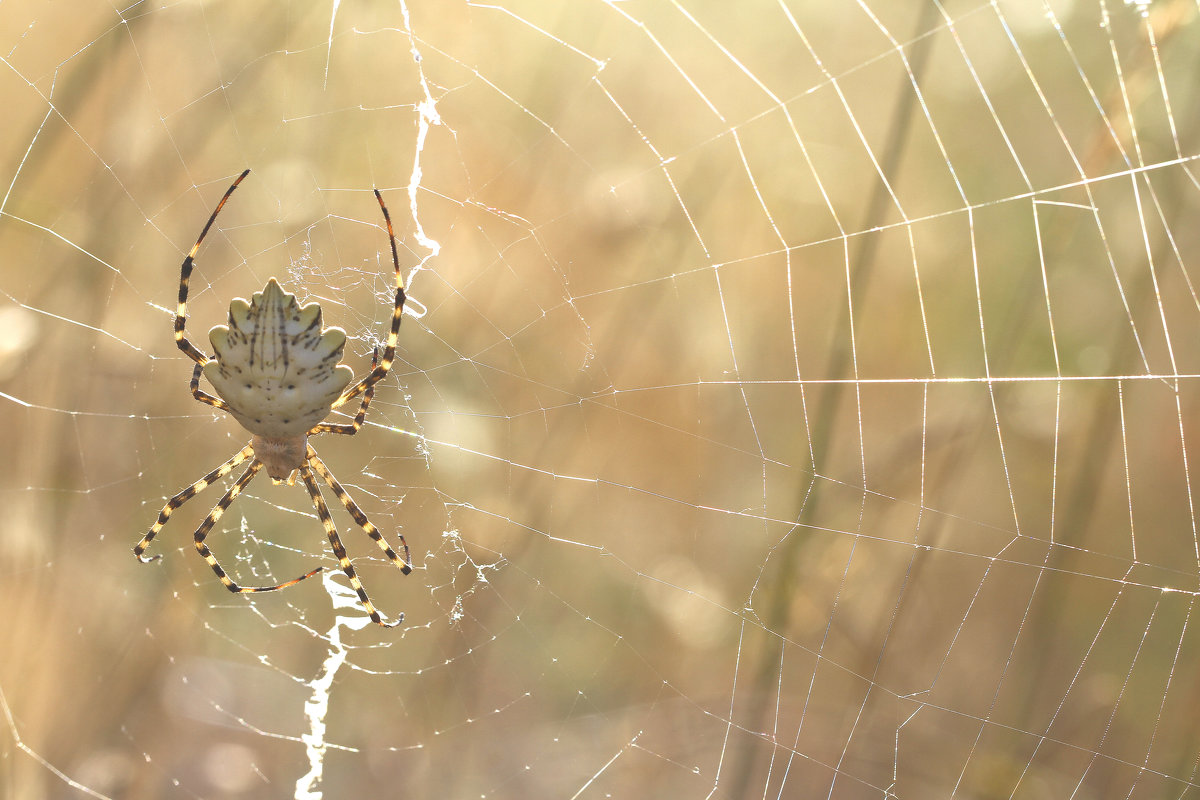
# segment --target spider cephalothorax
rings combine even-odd
[[[356,434],[363,423],[377,382],[389,372],[393,360],[405,299],[395,238],[387,208],[378,190],[374,190],[387,226],[395,270],[396,290],[391,327],[381,359],[377,348],[368,375],[353,384],[353,370],[340,363],[347,335],[339,328],[323,328],[321,308],[315,303],[300,306],[295,296],[283,291],[274,277],[249,302],[238,297],[230,305],[228,326],[215,326],[209,334],[215,357],[208,357],[188,340],[185,332],[188,285],[196,253],[222,207],[248,173],[247,169],[234,181],[220,201],[182,265],[174,336],[180,349],[195,362],[190,388],[195,399],[229,412],[251,435],[251,442],[223,464],[170,499],[160,512],[157,520],[133,551],[145,563],[160,558],[142,555],[178,507],[249,459],[251,464],[221,498],[194,534],[195,547],[229,591],[240,593],[271,591],[291,586],[323,570],[320,566],[290,581],[270,586],[242,587],[230,579],[204,542],[209,531],[251,479],[264,467],[273,481],[293,484],[297,472],[307,488],[339,564],[374,622],[390,627],[404,618],[385,624],[366,593],[341,542],[313,472],[330,487],[356,523],[378,544],[393,565],[406,574],[412,571],[408,547],[402,535],[403,559],[395,552],[327,468],[307,440],[316,433]],[[329,412],[361,394],[362,398],[357,414],[351,423],[324,423]],[[198,388],[201,373],[210,381],[218,396],[211,395]]]

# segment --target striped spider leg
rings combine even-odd
[[[382,354],[376,347],[369,372],[352,385],[353,370],[340,363],[347,335],[339,328],[324,328],[319,304],[299,305],[295,296],[283,291],[274,277],[249,302],[237,297],[230,305],[228,326],[215,326],[208,335],[215,355],[210,358],[186,337],[186,301],[195,256],[222,207],[248,173],[247,169],[230,185],[182,264],[174,337],[179,348],[195,362],[189,389],[196,400],[228,412],[251,434],[251,442],[232,457],[168,500],[152,527],[133,549],[136,557],[145,564],[162,557],[143,555],[175,510],[216,481],[223,479],[245,462],[251,462],[194,532],[194,546],[229,592],[241,593],[268,592],[290,587],[324,570],[321,565],[291,580],[270,586],[242,586],[231,579],[204,542],[209,532],[250,481],[264,468],[273,482],[294,485],[298,473],[307,490],[338,562],[373,622],[389,628],[401,623],[403,616],[386,623],[370,599],[342,543],[316,480],[318,476],[333,492],[352,518],[403,574],[411,573],[411,555],[404,537],[398,534],[404,556],[397,554],[329,470],[307,439],[319,433],[355,435],[363,424],[377,383],[387,375],[393,363],[405,298],[395,237],[388,210],[378,189],[374,193],[386,222],[394,265],[396,290],[390,330]],[[330,411],[361,395],[358,412],[350,423],[324,422]],[[199,388],[202,373],[216,391],[215,396]]]

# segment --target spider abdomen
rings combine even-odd
[[[338,399],[353,377],[352,369],[340,363],[347,335],[339,328],[323,329],[319,304],[299,305],[295,296],[282,290],[275,278],[269,279],[262,292],[254,294],[249,303],[238,297],[230,305],[228,326],[216,326],[209,332],[215,358],[204,365],[204,373],[240,424],[252,433],[273,439],[286,439],[304,435],[327,416],[334,401]]]

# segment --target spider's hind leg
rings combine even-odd
[[[203,365],[209,358],[188,340],[185,333],[186,315],[186,307],[190,277],[194,264],[194,259],[203,241],[218,215],[233,192],[251,170],[247,169],[229,187],[202,230],[197,240],[182,263],[176,315],[174,329],[177,346],[195,362]]]
[[[230,412],[231,410],[227,403],[220,398],[209,394],[203,391],[199,387],[199,381],[204,365],[203,363],[197,363],[194,369],[192,378],[189,386],[192,396],[197,400],[223,410]]]
[[[309,431],[309,435],[320,433],[331,433],[347,435],[353,435],[357,433],[364,421],[374,393],[374,386],[370,385],[364,392],[359,410],[351,423],[337,423],[321,422]],[[376,347],[373,354],[372,363],[372,370],[378,364],[379,349]]]
[[[395,298],[390,329],[386,340],[382,359],[372,364],[372,368],[367,375],[347,389],[343,393],[331,406],[336,408],[370,388],[389,373],[393,362],[406,298],[398,255],[396,240],[389,212],[379,191],[375,188],[374,193],[384,217],[388,233],[394,268],[395,280]]]

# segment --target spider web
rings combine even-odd
[[[193,3],[0,4],[0,83],[7,106],[0,198],[0,449],[10,463],[0,479],[0,797],[179,797],[1200,798],[1196,604],[1200,567],[1193,475],[1200,399],[1200,306],[1191,275],[1200,256],[1198,10],[1194,0],[602,2]],[[417,568],[401,577],[327,491],[336,522],[374,603],[401,627],[372,626],[333,560],[304,488],[257,479],[220,520],[207,542],[242,584],[281,582],[323,563],[324,576],[273,594],[229,595],[194,551],[190,535],[223,491],[214,486],[172,515],[145,567],[129,553],[167,499],[241,448],[248,437],[229,417],[188,397],[190,366],[170,337],[179,263],[226,186],[251,168],[201,248],[188,312],[194,342],[273,275],[349,334],[345,360],[361,376],[390,322],[391,255],[372,187],[390,204],[410,296],[395,362],[359,435],[313,437],[321,456],[386,537],[406,536]]]

